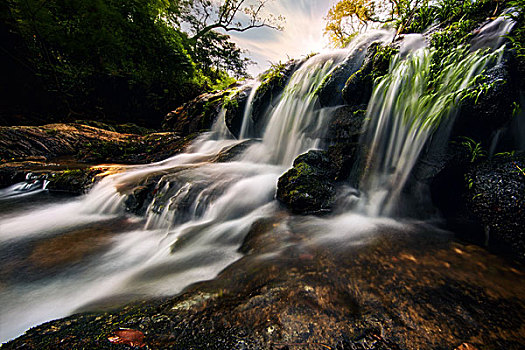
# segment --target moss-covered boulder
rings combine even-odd
[[[225,90],[221,91],[202,94],[193,100],[184,104],[173,111],[169,112],[164,118],[162,125],[163,129],[177,132],[186,135],[201,131],[210,129],[213,123],[216,119],[221,109],[225,99],[231,94],[231,90]]]
[[[324,151],[310,151],[294,159],[293,167],[279,178],[276,197],[290,209],[295,213],[306,214],[320,213],[330,211],[335,201],[336,193],[334,180],[336,175],[329,158]]]
[[[287,61],[289,62],[276,64],[266,71],[260,76],[261,83],[258,87],[252,102],[252,120],[256,125],[262,118],[262,117],[269,107],[274,105],[277,101],[277,97],[281,94],[287,82],[297,68],[301,65],[302,61],[296,60]]]
[[[377,42],[371,45],[368,49],[367,54],[360,69],[351,75],[346,81],[342,90],[342,97],[345,103],[351,106],[355,106],[363,104],[367,104],[371,97],[374,84],[374,79],[384,75],[388,72],[390,61],[395,54],[397,54],[398,50],[394,45],[385,45],[383,46]]]
[[[51,173],[47,175],[47,179],[49,182],[46,189],[53,191],[64,192],[77,195],[87,193],[97,180],[96,175],[102,171],[98,169],[88,168],[81,168],[83,169],[64,170]]]

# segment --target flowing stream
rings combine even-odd
[[[32,326],[56,318],[66,316],[85,306],[110,300],[127,301],[137,298],[176,294],[191,283],[213,278],[224,268],[242,256],[238,249],[253,222],[276,214],[279,205],[274,199],[277,180],[291,165],[296,156],[319,145],[334,108],[320,108],[315,92],[337,65],[350,57],[360,66],[368,47],[373,40],[391,41],[392,33],[362,35],[347,49],[317,55],[303,63],[292,76],[277,103],[266,112],[260,134],[254,135],[250,124],[251,102],[247,107],[240,136],[253,136],[252,141],[231,139],[224,123],[224,110],[218,117],[212,131],[195,140],[187,152],[154,164],[126,167],[125,171],[104,177],[87,195],[76,198],[54,198],[41,186],[31,186],[30,181],[0,191],[0,259],[4,262],[0,270],[0,340],[5,341],[17,336]],[[362,207],[331,218],[311,218],[311,227],[325,229],[324,239],[338,237],[347,241],[362,227],[364,231],[386,221],[366,215],[388,214],[387,208],[393,205],[425,143],[441,120],[448,119],[453,112],[451,105],[455,91],[468,87],[484,66],[497,59],[499,53],[466,55],[461,58],[450,56],[450,69],[439,74],[438,80],[443,87],[431,95],[425,93],[432,51],[423,48],[411,53],[406,60],[398,59],[392,63],[391,73],[376,86],[368,112],[370,123],[366,141],[372,150],[368,162],[373,165],[362,181]],[[137,185],[155,185],[155,195],[144,216],[130,215],[125,209],[126,194]],[[219,163],[212,161],[226,149],[249,144],[235,162]],[[438,121],[420,118],[421,114],[431,116]]]

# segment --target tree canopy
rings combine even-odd
[[[8,114],[24,113],[24,108],[42,113],[66,115],[70,118],[108,118],[140,122],[154,126],[158,124],[163,114],[203,91],[231,84],[234,77],[245,77],[248,61],[227,34],[215,30],[245,30],[262,26],[277,27],[275,18],[263,13],[266,0],[195,0],[7,0],[0,5],[0,27],[2,70],[12,83],[2,85],[0,122]]]
[[[337,47],[344,47],[354,35],[370,27],[378,27],[386,25],[396,28],[398,33],[421,32],[430,26],[433,22],[450,23],[463,19],[487,16],[501,7],[500,0],[439,0],[435,1],[425,0],[340,0],[330,8],[326,18],[325,34],[329,37],[331,45]]]

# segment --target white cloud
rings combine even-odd
[[[252,75],[256,75],[269,67],[270,62],[286,61],[290,58],[299,58],[313,52],[318,52],[327,46],[327,40],[323,36],[324,20],[329,8],[336,0],[276,0],[268,3],[266,11],[276,16],[282,15],[286,18],[285,29],[279,32],[268,28],[254,29],[241,33],[230,32],[233,41],[237,43],[239,47],[248,50],[248,56],[258,64],[252,65],[249,70]]]

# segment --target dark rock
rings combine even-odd
[[[361,148],[359,143],[353,143],[347,142],[345,143],[337,143],[329,147],[326,153],[331,162],[331,168],[335,170],[334,176],[334,180],[339,181],[343,181],[347,179],[351,174],[355,164]]]
[[[236,90],[231,94],[229,96],[224,104],[226,110],[225,115],[225,123],[229,130],[235,137],[239,137],[243,121],[244,113],[246,106],[246,104],[252,88],[250,85],[245,85]]]
[[[88,168],[82,169],[66,170],[58,172],[54,172],[47,176],[49,183],[47,187],[48,190],[53,191],[65,192],[78,195],[87,193],[96,181],[96,175],[102,171]]]
[[[525,154],[513,156],[498,156],[475,165],[466,173],[465,178],[467,190],[465,199],[469,210],[482,224],[487,235],[489,246],[514,253],[520,259],[525,261]]]
[[[295,60],[291,60],[283,64],[278,64],[273,66],[268,70],[262,74],[260,78],[262,82],[255,93],[252,103],[252,120],[256,125],[261,121],[262,117],[269,107],[274,105],[277,101],[277,97],[281,94],[287,82],[294,72],[302,63],[302,61]]]
[[[325,136],[327,143],[350,142],[358,142],[364,131],[363,127],[364,125],[366,114],[366,104],[354,107],[348,106],[342,106],[337,108],[329,125]]]
[[[162,125],[163,129],[178,132],[184,135],[188,135],[197,132],[210,129],[213,123],[216,119],[224,102],[224,99],[231,93],[231,89],[215,92],[202,94],[193,100],[184,104],[173,111],[168,113],[165,117]]]
[[[494,131],[500,128],[510,121],[513,115],[514,102],[519,101],[519,82],[517,78],[519,75],[516,69],[516,64],[514,56],[509,52],[507,52],[500,63],[483,74],[484,78],[475,89],[480,89],[483,83],[486,88],[482,90],[481,94],[476,94],[465,99],[462,103],[461,109],[454,126],[453,136],[467,136],[485,145],[490,145],[492,137]]]
[[[318,213],[330,211],[335,201],[335,197],[336,191],[334,182],[336,175],[330,160],[326,155],[324,151],[310,151],[298,157],[294,162],[293,167],[279,178],[276,197],[295,213],[306,214]]]
[[[362,50],[356,50],[333,70],[325,79],[322,83],[320,88],[316,92],[319,98],[320,105],[324,107],[337,106],[345,103],[351,106],[363,104],[367,104],[370,97],[373,85],[373,79],[383,71],[384,61],[387,61],[386,68],[388,71],[388,64],[393,52],[389,46],[385,49],[379,50],[382,54],[378,55],[378,49],[381,44],[377,42],[363,44]]]
[[[147,207],[152,200],[153,196],[153,192],[155,188],[155,183],[148,183],[150,184],[137,186],[132,189],[130,194],[126,197],[125,204],[127,210],[137,215],[144,215],[146,211]]]
[[[390,233],[377,236],[365,245],[331,249],[323,245],[307,243],[311,237],[294,224],[303,219],[280,215],[273,221],[254,224],[247,255],[223,270],[216,279],[191,285],[181,295],[131,304],[110,311],[82,313],[34,327],[18,338],[3,344],[2,349],[103,349],[130,348],[113,344],[108,339],[119,329],[140,330],[144,335],[144,343],[150,349],[208,349],[212,350],[241,349],[359,349],[380,350],[453,349],[466,342],[478,348],[518,350],[523,348],[525,341],[521,335],[525,277],[522,271],[478,247],[451,241],[450,236],[428,231],[408,233],[389,228]],[[276,243],[283,251],[275,250]]]
[[[215,162],[219,163],[232,161],[237,160],[242,153],[249,147],[259,141],[250,139],[236,144],[235,145],[223,148],[210,162]]]
[[[356,106],[362,104],[367,104],[371,97],[375,79],[387,73],[389,68],[390,61],[393,55],[399,51],[393,46],[389,45],[383,46],[379,43],[375,42],[368,49],[367,54],[360,69],[350,76],[346,82],[342,91],[342,98],[344,99],[345,103],[351,106]]]

